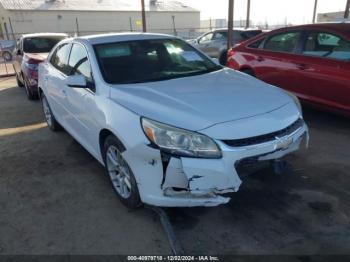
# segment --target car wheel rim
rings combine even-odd
[[[5,53],[4,55],[4,59],[7,61],[11,60],[11,55],[9,53]]]
[[[130,170],[126,162],[123,158],[121,152],[114,146],[110,146],[107,151],[106,157],[106,161],[107,169],[114,187],[117,192],[122,198],[126,199],[130,197],[131,193]]]
[[[51,111],[49,107],[48,103],[45,97],[42,98],[43,109],[45,117],[46,120],[49,126],[53,125],[52,124],[52,116]]]

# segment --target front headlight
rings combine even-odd
[[[293,93],[286,91],[286,92],[294,101],[299,110],[299,111],[302,116],[302,108],[301,104],[299,100]]]
[[[198,158],[221,158],[222,156],[221,151],[215,142],[210,138],[206,136],[201,134],[170,126],[154,121],[148,119],[142,118],[141,121],[142,127],[144,132],[147,137],[154,145],[158,146],[161,150],[177,156],[191,157]]]

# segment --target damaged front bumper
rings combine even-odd
[[[150,205],[168,207],[216,206],[230,201],[229,197],[219,196],[222,194],[238,191],[242,182],[236,169],[236,164],[245,159],[254,157],[258,161],[268,161],[281,158],[288,154],[298,150],[303,146],[307,146],[309,138],[307,125],[303,124],[302,126],[292,133],[284,137],[280,137],[270,141],[253,145],[238,147],[233,147],[229,146],[220,140],[216,141],[222,151],[222,159],[179,158],[164,154],[159,150],[144,144],[139,145],[134,148],[127,150],[123,153],[124,158],[129,164],[135,176],[142,202]]]

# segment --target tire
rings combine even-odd
[[[20,87],[24,87],[24,84],[19,80],[18,75],[19,74],[16,74],[16,78],[17,86]]]
[[[224,66],[226,66],[227,60],[227,50],[225,50],[225,51],[221,53],[219,59],[219,63]]]
[[[42,107],[45,119],[49,128],[53,131],[55,132],[61,130],[62,130],[62,128],[55,118],[52,112],[46,97],[43,92],[41,95]]]
[[[10,52],[6,51],[5,51],[2,56],[5,61],[7,61],[7,62],[12,60],[12,54]]]
[[[120,201],[128,208],[133,209],[140,207],[142,203],[140,199],[138,188],[135,178],[128,164],[122,155],[124,148],[116,137],[110,134],[106,139],[104,143],[103,150],[103,157],[106,171],[111,180],[112,185]]]
[[[28,99],[31,100],[37,100],[39,98],[38,94],[32,92],[29,87],[27,82],[23,76],[24,84],[24,86],[26,93]]]
[[[249,75],[253,77],[255,77],[254,71],[250,69],[242,69],[241,72],[242,72]]]

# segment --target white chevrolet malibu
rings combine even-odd
[[[122,203],[129,207],[134,208],[144,203],[157,206],[213,206],[226,203],[231,199],[221,194],[237,191],[241,184],[243,166],[253,166],[263,162],[272,163],[308,144],[308,129],[303,120],[299,102],[294,96],[242,73],[221,67],[204,54],[182,40],[171,36],[155,34],[114,34],[110,35],[90,36],[64,40],[55,47],[47,59],[39,68],[39,90],[45,116],[49,127],[54,131],[62,127],[70,134],[105,167],[117,194]]]

